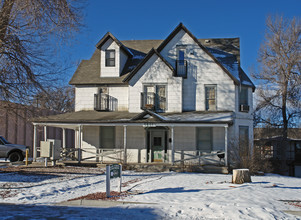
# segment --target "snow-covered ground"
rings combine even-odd
[[[0,202],[19,205],[0,205],[0,219],[14,219],[14,217],[25,217],[33,219],[48,218],[75,219],[83,218],[92,219],[301,219],[301,216],[286,214],[283,210],[290,210],[301,211],[300,208],[279,200],[301,200],[301,178],[286,177],[278,175],[252,176],[252,183],[237,185],[231,183],[231,175],[190,173],[139,173],[128,171],[123,172],[123,181],[127,186],[122,188],[122,191],[131,191],[133,195],[123,198],[122,201],[138,202],[110,208],[64,207],[52,206],[58,203],[96,192],[105,192],[105,176],[99,168],[94,168],[95,173],[72,173],[44,175],[32,173],[24,175],[16,172],[0,172]],[[116,190],[118,185],[118,178],[112,181],[112,190]]]

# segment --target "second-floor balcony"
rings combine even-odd
[[[150,93],[142,92],[141,95],[141,109],[146,110],[144,109],[152,110],[158,112],[165,112],[166,110],[166,98],[158,95],[159,94],[154,93]]]
[[[117,106],[117,100],[111,96],[107,95],[109,94],[102,93],[98,93],[100,94],[94,94],[94,110],[99,111],[115,111]]]
[[[176,76],[180,77],[187,78],[187,60],[176,60]]]

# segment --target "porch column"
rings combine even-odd
[[[47,141],[47,126],[45,124],[44,129],[44,141]]]
[[[228,128],[229,127],[225,126],[225,166],[228,166],[228,139],[227,141],[228,137],[227,139],[228,135]]]
[[[124,158],[123,159],[125,165],[127,162],[127,147],[126,143],[127,135],[127,126],[126,125],[122,126],[124,127]]]
[[[62,146],[64,150],[66,147],[66,129],[64,128],[62,128]]]
[[[36,162],[37,154],[37,125],[34,125],[33,144],[33,161]]]
[[[78,135],[78,163],[82,162],[81,161],[81,155],[82,151],[81,153],[82,138],[82,125],[79,126]]]
[[[174,163],[175,158],[174,151],[174,128],[172,125],[171,130],[171,150],[172,152],[171,157],[171,161],[173,165]]]

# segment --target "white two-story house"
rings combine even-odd
[[[73,129],[76,131],[76,141],[77,157],[79,161],[88,159],[103,162],[142,163],[172,163],[182,162],[206,164],[228,164],[230,151],[234,150],[232,146],[235,141],[240,146],[252,146],[253,138],[252,95],[255,89],[254,85],[240,66],[240,51],[239,38],[217,39],[197,39],[181,22],[165,40],[132,40],[120,41],[109,32],[97,43],[95,51],[90,60],[83,59],[69,83],[75,87],[75,112],[35,119],[34,126],[49,126]],[[34,157],[38,156],[35,150]],[[39,146],[36,142],[35,149]]]

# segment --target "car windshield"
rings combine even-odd
[[[6,139],[1,136],[0,137],[0,143],[3,142],[5,144],[10,144]]]

